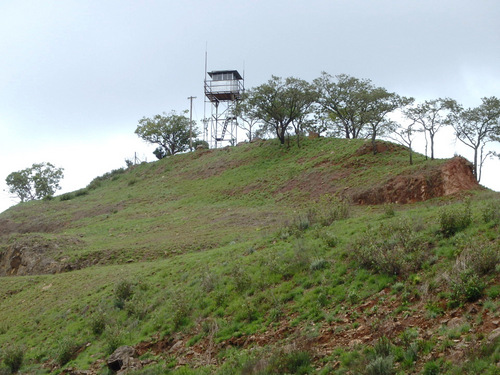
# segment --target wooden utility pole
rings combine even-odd
[[[193,99],[197,98],[195,97],[191,96],[187,98],[190,100],[190,151],[192,151],[192,107]]]

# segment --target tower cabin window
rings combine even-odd
[[[212,79],[216,81],[231,80],[232,80],[236,79],[233,72],[225,72],[223,73],[219,73],[213,74]]]

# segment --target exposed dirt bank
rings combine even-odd
[[[410,203],[424,201],[433,198],[451,195],[464,191],[479,188],[479,185],[474,176],[472,170],[472,163],[461,157],[455,157],[446,163],[441,165],[425,169],[420,172],[409,175],[399,175],[389,179],[386,183],[358,192],[352,194],[351,198],[353,202],[359,204]]]

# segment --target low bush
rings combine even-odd
[[[374,347],[375,352],[378,357],[386,357],[390,355],[392,350],[392,346],[390,341],[386,336],[382,336],[384,337],[379,338],[375,344]]]
[[[99,311],[100,312],[94,313],[91,317],[90,322],[90,326],[92,333],[98,336],[102,334],[104,331],[106,327],[106,318],[104,313]]]
[[[107,355],[111,354],[120,346],[124,345],[124,341],[123,334],[121,330],[115,326],[111,327],[107,327],[104,334],[105,350]]]
[[[429,361],[431,362],[427,362],[424,366],[422,374],[425,375],[438,375],[441,371],[440,372],[440,367],[438,363],[434,361]]]
[[[318,258],[313,260],[310,265],[310,270],[313,271],[324,269],[328,267],[329,266],[329,262],[322,258]]]
[[[118,309],[123,309],[125,305],[125,302],[131,298],[133,294],[133,285],[130,281],[124,280],[121,281],[115,285],[114,293],[115,299],[115,307],[120,308]]]
[[[188,301],[185,294],[182,292],[178,292],[173,296],[171,308],[172,312],[172,318],[173,328],[177,329],[188,324],[190,319],[190,315],[192,307]]]
[[[339,243],[339,239],[337,236],[330,232],[322,231],[319,235],[320,238],[325,242],[327,246],[332,247],[332,248],[337,246]]]
[[[15,373],[19,371],[22,366],[24,358],[24,349],[18,346],[9,346],[3,351],[2,355],[4,364],[6,365],[10,373]]]
[[[87,189],[92,190],[97,188],[101,186],[102,182],[109,180],[117,180],[120,176],[122,174],[126,172],[126,169],[122,168],[119,168],[106,173],[103,175],[95,178],[91,181],[87,187]]]
[[[453,276],[450,281],[451,285],[451,305],[452,307],[460,305],[466,302],[472,302],[476,301],[483,296],[486,285],[481,279],[478,274],[471,270],[465,270]]]
[[[378,356],[373,360],[366,366],[366,375],[389,375],[394,374],[395,370],[394,367],[393,358],[390,356],[386,357],[382,356]]]
[[[347,219],[350,215],[350,206],[347,201],[336,198],[327,197],[325,202],[320,202],[320,207],[319,222],[324,226],[329,226],[334,222],[340,220]]]
[[[500,224],[500,205],[496,204],[493,204],[483,207],[482,212],[482,216],[485,223],[492,223],[496,225]]]
[[[66,193],[59,196],[60,201],[66,201],[70,200],[74,198],[74,194],[72,193]]]
[[[71,338],[67,337],[60,341],[56,354],[56,361],[61,367],[68,363],[73,357],[77,351],[78,347]]]
[[[459,232],[467,228],[471,224],[472,220],[472,215],[470,205],[470,200],[468,200],[461,205],[457,207],[445,207],[441,209],[439,214],[440,230],[442,234],[446,237],[450,237]]]
[[[388,204],[384,205],[384,213],[383,217],[386,218],[391,218],[395,216],[394,204]]]
[[[498,243],[492,243],[489,241],[482,239],[475,238],[468,241],[467,240],[460,253],[457,257],[455,268],[461,270],[470,269],[479,275],[485,275],[495,270],[500,261],[500,248]]]
[[[362,266],[375,271],[392,275],[405,275],[411,272],[418,271],[428,256],[427,249],[428,246],[424,238],[414,231],[409,220],[401,220],[387,224],[383,223],[377,228],[373,228],[366,231],[363,235],[352,242],[348,247],[351,253],[353,260],[359,262]]]

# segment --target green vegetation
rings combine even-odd
[[[263,141],[220,150],[201,150],[111,172],[92,181],[85,189],[47,201],[25,202],[1,214],[0,263],[15,275],[0,277],[0,372],[57,373],[70,368],[106,373],[102,360],[123,344],[135,347],[143,367],[130,374],[326,374],[367,373],[371,374],[456,373],[462,365],[466,373],[494,373],[499,358],[498,345],[489,337],[500,307],[498,219],[499,194],[480,189],[418,203],[365,206],[353,204],[351,198],[365,189],[383,185],[395,175],[425,174],[439,168],[445,160],[426,161],[423,155],[414,155],[414,166],[407,165],[407,150],[399,145],[373,155],[363,140],[318,139],[302,139],[302,146],[279,147],[279,140]],[[5,261],[17,248],[41,260],[30,268]],[[467,217],[468,225],[459,225],[442,217]]]
[[[9,188],[9,192],[16,195],[22,202],[39,199],[50,198],[56,191],[60,189],[59,183],[63,176],[63,168],[57,168],[50,163],[34,163],[31,167],[15,172],[10,173],[6,179],[6,183]]]

